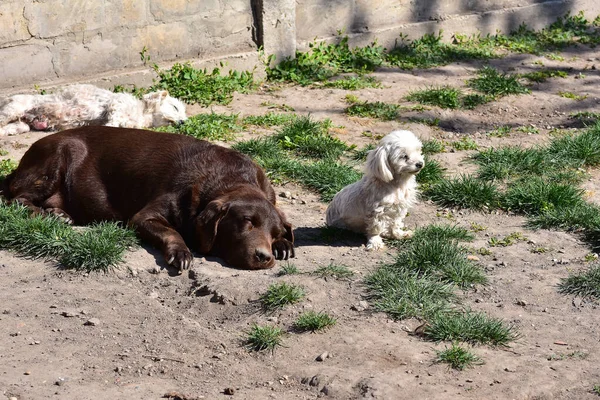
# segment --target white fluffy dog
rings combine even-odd
[[[141,100],[128,93],[117,93],[86,84],[69,85],[52,94],[44,95],[14,95],[0,102],[0,136],[17,134],[33,130],[61,130],[73,128],[85,125],[102,125],[133,128],[146,128],[166,125],[172,122],[179,123],[187,119],[185,109],[185,104],[169,95],[166,91],[151,92],[143,96]]]
[[[400,130],[391,132],[381,140],[377,148],[368,153],[364,174],[361,180],[345,187],[334,197],[327,210],[326,217],[326,225],[347,229],[366,234],[368,238],[367,248],[375,250],[385,247],[381,236],[396,239],[412,236],[412,231],[405,230],[403,221],[409,208],[416,203],[418,195],[415,175],[424,167],[421,141],[410,131]]]

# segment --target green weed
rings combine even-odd
[[[200,114],[190,117],[182,124],[174,126],[173,125],[162,127],[156,129],[164,132],[177,133],[186,135],[201,139],[228,141],[236,139],[235,133],[240,132],[243,128],[239,123],[237,114],[226,115],[212,112],[208,114]]]
[[[336,279],[346,279],[350,278],[354,276],[354,272],[344,265],[337,265],[332,263],[328,265],[320,267],[311,273],[312,274],[322,278],[326,278],[330,277]]]
[[[388,121],[394,120],[398,117],[398,113],[400,106],[396,105],[377,101],[378,102],[370,102],[367,101],[363,102],[358,102],[347,107],[345,111],[348,116],[356,116],[366,118],[373,118]]]
[[[255,126],[266,127],[278,126],[286,124],[298,117],[294,114],[285,114],[279,113],[269,112],[264,115],[251,115],[247,116],[242,119],[242,124],[245,126],[251,125]]]
[[[446,150],[445,144],[443,142],[436,139],[432,139],[430,140],[426,140],[422,142],[422,153],[426,155],[445,152]]]
[[[480,362],[480,358],[474,354],[470,351],[462,347],[457,343],[452,343],[450,348],[446,347],[444,350],[435,352],[437,353],[436,362],[441,363],[447,363],[452,368],[459,370],[463,370],[476,364]]]
[[[569,75],[565,70],[550,69],[544,69],[532,72],[523,74],[521,74],[521,77],[525,78],[533,82],[541,83],[546,81],[547,79],[555,77],[565,78]]]
[[[505,247],[510,246],[514,244],[519,241],[524,241],[528,240],[519,232],[514,232],[502,238],[492,237],[488,240],[488,244],[492,247]]]
[[[569,277],[562,279],[559,285],[559,292],[563,294],[573,295],[585,297],[589,297],[595,299],[600,299],[600,264],[597,263],[592,265],[586,270],[569,276]]]
[[[486,95],[496,98],[513,94],[522,94],[531,92],[527,88],[520,83],[517,75],[513,75],[502,73],[491,67],[485,67],[478,71],[478,77],[471,79],[467,82],[469,86]]]
[[[427,105],[437,106],[441,108],[456,109],[461,106],[460,98],[462,94],[458,89],[448,86],[441,87],[432,87],[427,89],[410,92],[406,97],[407,100],[414,101]]]
[[[245,344],[247,349],[253,351],[274,350],[277,346],[281,346],[283,333],[281,329],[273,326],[260,326],[254,323],[247,333]]]
[[[469,137],[463,136],[457,141],[455,141],[450,144],[456,151],[469,150],[475,150],[479,149],[477,144],[473,139]]]
[[[380,81],[373,77],[364,75],[359,75],[357,76],[346,76],[340,79],[329,81],[323,83],[323,87],[343,89],[346,90],[358,90],[366,88],[381,88],[382,86]]]
[[[507,325],[501,320],[496,318],[490,317],[485,314],[480,312],[467,311],[462,313],[454,312],[436,314],[429,322],[424,331],[425,337],[433,341],[456,341],[474,344],[484,344],[496,346],[505,346],[518,337],[513,326]]]
[[[288,305],[297,303],[305,297],[305,292],[303,288],[299,286],[282,282],[280,283],[272,284],[260,298],[261,303],[264,310],[270,312],[280,309]]]
[[[281,269],[278,271],[277,276],[294,275],[300,274],[301,273],[299,269],[298,269],[296,265],[289,263],[285,263],[287,264],[282,265]]]
[[[466,208],[478,210],[498,208],[500,194],[497,188],[493,183],[486,181],[467,175],[462,175],[456,178],[444,179],[430,186],[425,193],[431,200],[444,207],[453,207]]]
[[[589,96],[585,95],[579,95],[572,92],[566,91],[559,91],[558,94],[559,96],[570,99],[578,101],[581,101],[587,98]]]
[[[294,329],[301,332],[306,332],[308,331],[313,332],[322,331],[336,324],[337,320],[328,314],[323,312],[307,311],[300,315],[294,323]]]

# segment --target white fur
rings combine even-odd
[[[368,153],[363,177],[359,181],[345,187],[337,193],[327,209],[326,218],[326,225],[347,229],[366,234],[368,239],[367,249],[379,249],[384,247],[382,237],[398,239],[410,236],[412,232],[404,229],[403,221],[409,209],[416,203],[418,196],[415,174],[419,172],[425,163],[421,152],[422,143],[411,131],[392,131],[380,141],[378,147]]]
[[[102,125],[133,128],[144,128],[162,126],[173,122],[178,123],[187,119],[185,111],[185,104],[169,95],[166,91],[151,92],[143,96],[141,100],[128,93],[116,93],[87,84],[79,84],[66,87],[52,94],[44,95],[15,95],[0,102],[0,136],[7,135],[12,135],[38,129],[43,130],[61,130],[73,128],[85,125]],[[44,123],[47,127],[38,128],[40,123]]]

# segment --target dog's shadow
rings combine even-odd
[[[359,247],[365,244],[366,240],[364,235],[343,229],[326,226],[320,227],[298,227],[294,229],[294,241],[296,247],[315,246],[346,247]]]
[[[170,277],[176,277],[182,275],[182,272],[177,268],[167,263],[162,254],[159,250],[149,245],[142,243],[140,247],[146,251],[150,254],[155,258],[156,266],[160,268],[161,271],[165,269]],[[198,264],[198,258],[203,258],[210,262],[218,263],[222,267],[237,270],[233,267],[224,262],[221,258],[212,256],[207,256],[196,252],[192,250],[192,253],[194,257],[194,264]],[[188,272],[183,271],[184,274]]]

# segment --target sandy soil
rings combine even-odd
[[[584,258],[591,250],[574,235],[562,232],[525,229],[523,217],[498,213],[487,214],[439,209],[425,200],[410,213],[406,223],[414,228],[435,222],[456,224],[469,228],[473,222],[488,228],[478,233],[473,248],[486,247],[489,237],[521,232],[529,239],[505,248],[493,248],[490,256],[479,256],[491,284],[463,293],[463,305],[505,320],[517,327],[521,337],[508,348],[476,347],[473,351],[486,363],[461,372],[433,363],[436,351],[447,345],[427,342],[408,333],[420,323],[414,320],[394,321],[380,313],[373,313],[364,301],[363,276],[394,255],[389,251],[367,253],[360,238],[328,243],[320,236],[326,206],[315,193],[288,183],[276,192],[290,191],[295,198],[280,198],[280,205],[296,228],[297,257],[293,262],[304,273],[332,262],[349,266],[357,274],[350,280],[323,279],[308,275],[276,277],[277,269],[252,273],[228,268],[217,260],[197,257],[190,273],[178,276],[167,268],[156,251],[146,247],[127,253],[125,265],[109,274],[67,272],[51,264],[16,257],[0,250],[0,394],[10,399],[157,399],[169,392],[179,392],[180,398],[295,399],[331,398],[336,399],[457,399],[595,399],[591,388],[600,382],[600,321],[598,305],[583,299],[559,295],[556,286],[560,279],[589,265]],[[600,110],[600,50],[579,49],[562,52],[565,62],[534,56],[516,55],[490,62],[494,66],[510,72],[526,72],[543,66],[568,69],[569,77],[532,85],[532,95],[511,96],[471,111],[428,110],[422,113],[405,113],[400,121],[382,122],[347,117],[344,113],[346,90],[269,87],[250,95],[237,95],[228,107],[212,107],[215,112],[233,112],[247,115],[267,112],[266,102],[294,107],[297,113],[309,113],[316,119],[330,118],[339,127],[335,132],[342,140],[362,146],[372,141],[363,132],[382,135],[396,128],[410,128],[422,137],[452,141],[469,134],[482,148],[507,144],[530,146],[547,141],[552,128],[571,128],[570,112]],[[361,99],[405,104],[403,97],[408,91],[432,85],[464,85],[481,63],[464,63],[423,71],[380,70],[374,74],[386,87],[355,92]],[[270,284],[283,281],[303,285],[309,294],[303,302],[272,315],[262,313],[257,300]],[[275,353],[250,353],[242,345],[244,334],[253,323],[276,325],[289,332]],[[299,334],[289,331],[294,319],[305,310],[327,311],[337,318],[338,324],[322,334]],[[5,158],[18,159],[30,144],[45,134],[32,133],[20,136],[0,138],[0,146],[10,152]],[[436,156],[453,174],[474,169],[464,160],[468,152],[448,152]],[[488,137],[484,133],[500,125],[535,125],[540,134],[513,133],[505,138]],[[440,118],[440,129],[407,122],[410,116]],[[585,186],[592,201],[598,201],[599,176],[595,171]],[[559,90],[588,95],[579,102],[557,96]],[[326,351],[331,355],[322,362],[315,358]],[[532,253],[534,247],[547,247],[546,253]],[[210,111],[192,106],[191,113]],[[244,132],[240,137],[247,138],[258,133]]]

